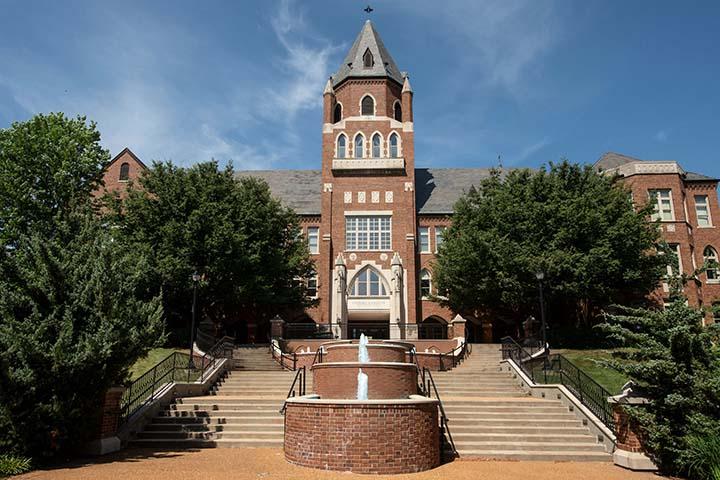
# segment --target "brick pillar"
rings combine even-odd
[[[612,456],[615,464],[631,470],[653,471],[658,469],[650,458],[645,455],[642,436],[638,425],[631,419],[626,410],[626,406],[642,407],[647,404],[648,400],[635,394],[632,382],[628,382],[623,388],[623,392],[608,399],[612,407],[616,438],[616,449]]]
[[[271,326],[271,339],[280,339],[284,337],[284,330],[285,322],[280,316],[276,316],[270,320]]]
[[[121,446],[121,441],[117,435],[121,413],[121,402],[123,394],[125,391],[125,387],[111,387],[106,391],[102,407],[100,420],[96,439],[88,444],[85,449],[86,453],[96,455],[102,455],[120,450]]]

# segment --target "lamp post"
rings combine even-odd
[[[545,349],[545,356],[547,357],[549,353],[549,349],[547,343],[546,321],[545,306],[544,297],[543,282],[545,275],[543,271],[538,271],[535,276],[538,281],[539,291],[540,312],[541,316],[541,325],[542,335],[543,349]]]
[[[198,284],[201,278],[199,274],[195,271],[191,276],[193,283],[193,292],[192,315],[190,337],[190,357],[188,365],[189,370],[195,368],[193,357],[195,338],[196,313],[197,311],[197,290]]]

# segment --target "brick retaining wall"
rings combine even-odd
[[[371,362],[397,362],[402,363],[406,362],[406,353],[407,349],[401,346],[369,344],[368,347],[368,353]],[[334,345],[325,348],[325,355],[323,355],[323,362],[354,362],[358,361],[358,345]]]
[[[362,368],[363,372],[368,375],[368,398],[377,399],[405,399],[412,395],[417,394],[417,373],[415,365],[400,363],[389,364],[375,363],[362,364],[356,363],[323,363],[315,365],[312,369],[313,375],[313,389],[315,393],[326,399],[355,399],[357,395],[357,382],[358,368]]]

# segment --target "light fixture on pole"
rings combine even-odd
[[[195,271],[191,277],[193,284],[193,292],[192,315],[190,337],[190,356],[188,366],[189,369],[194,369],[195,367],[193,357],[195,338],[196,313],[197,311],[197,292],[198,284],[201,278],[201,276]]]
[[[539,296],[540,308],[541,320],[542,340],[543,348],[545,351],[545,357],[549,354],[549,349],[547,343],[546,320],[545,307],[544,296],[543,283],[545,276],[544,271],[538,271],[535,275],[538,282],[539,290]]]

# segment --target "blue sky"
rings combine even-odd
[[[677,159],[686,169],[720,177],[720,2],[572,0],[447,0],[386,0],[373,2],[372,20],[401,70],[409,71],[415,94],[416,165],[440,167],[482,167],[495,165],[500,154],[505,166],[534,166],[563,157],[579,162],[594,162],[604,151],[616,151],[646,159]],[[127,145],[145,161],[170,159],[184,165],[215,158],[223,162],[231,159],[237,168],[320,168],[321,92],[328,75],[336,70],[365,20],[364,2],[354,0],[170,1],[62,1],[0,0],[0,129],[39,112],[57,111],[86,115],[98,123],[106,147],[114,154]]]

